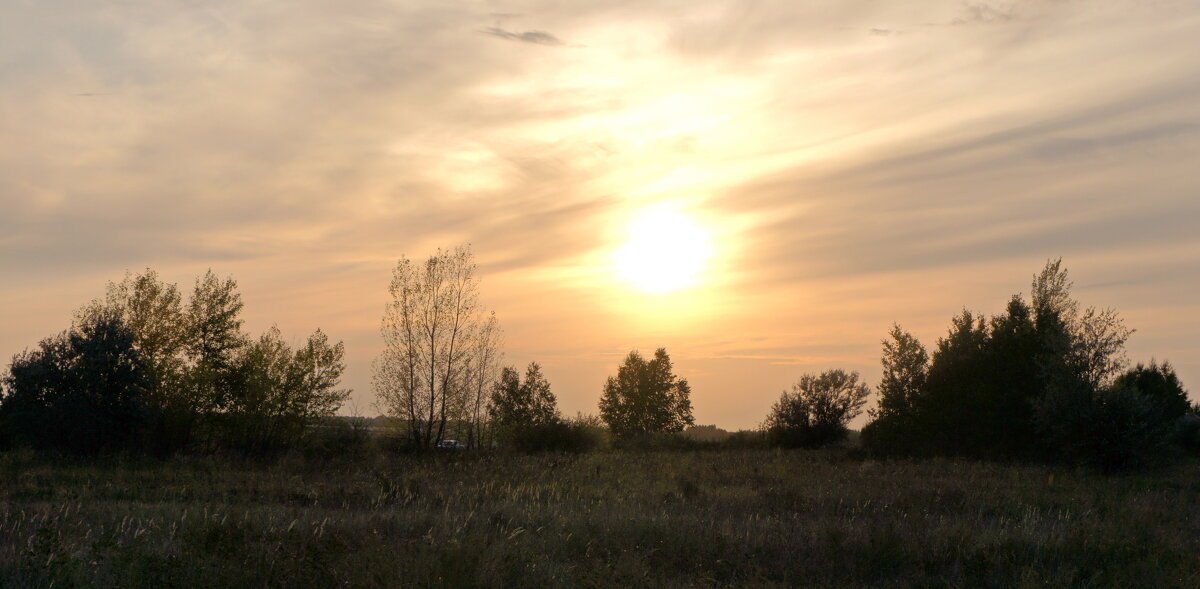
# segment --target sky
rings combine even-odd
[[[443,0],[61,1],[5,0],[0,42],[0,356],[6,358],[69,326],[73,310],[104,293],[105,283],[149,267],[186,292],[206,269],[238,280],[247,328],[254,335],[275,324],[296,344],[318,327],[347,346],[344,384],[355,390],[345,412],[375,415],[370,363],[383,350],[379,329],[392,269],[401,256],[422,260],[437,249],[470,243],[479,266],[482,301],[501,320],[506,364],[541,363],[565,414],[594,413],[604,382],[630,350],[668,349],[678,374],[690,380],[696,422],[731,429],[757,427],[781,392],[804,374],[842,367],[877,385],[881,341],[896,321],[932,348],[961,308],[997,314],[1049,259],[1063,258],[1082,305],[1117,308],[1135,332],[1127,345],[1131,361],[1170,360],[1194,399],[1200,399],[1200,33],[1200,4],[1189,1],[811,1],[447,2]],[[631,280],[627,260],[641,226],[665,213],[687,226],[703,254],[688,285],[656,293]]]

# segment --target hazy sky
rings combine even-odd
[[[1129,343],[1131,360],[1170,359],[1196,399],[1200,388],[1200,5],[1193,1],[954,1],[516,2],[242,0],[238,2],[5,0],[0,27],[0,357],[5,358],[68,326],[72,310],[103,293],[105,282],[149,266],[185,290],[208,268],[239,281],[248,329],[256,334],[274,323],[297,343],[317,327],[346,342],[349,384],[362,414],[373,414],[369,364],[382,348],[378,330],[392,268],[401,254],[423,259],[436,249],[470,241],[481,267],[483,298],[504,326],[507,363],[541,362],[565,413],[595,412],[603,381],[630,349],[668,348],[679,374],[692,382],[696,421],[734,428],[759,424],[780,392],[803,373],[844,366],[877,384],[880,341],[896,320],[931,347],[961,307],[997,314],[1049,259],[1063,256],[1084,305],[1115,306],[1137,331]],[[712,254],[690,288],[653,295],[626,281],[614,261],[634,222],[654,207],[673,209],[705,233]]]

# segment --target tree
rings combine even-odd
[[[1186,391],[1170,363],[1166,362],[1160,365],[1152,361],[1148,366],[1141,363],[1123,373],[1114,380],[1113,387],[1135,391],[1148,401],[1153,410],[1155,420],[1164,423],[1173,423],[1192,410]]]
[[[476,396],[471,395],[487,388],[478,386],[495,364],[486,357],[497,358],[498,327],[491,316],[484,313],[478,299],[478,277],[469,247],[461,246],[452,251],[439,250],[421,265],[403,256],[395,268],[389,291],[394,300],[386,307],[381,329],[386,349],[374,364],[374,382],[378,405],[390,414],[405,420],[412,444],[419,448],[431,448],[441,441],[451,421],[463,421],[470,417]]]
[[[1033,278],[1031,299],[1037,323],[1061,324],[1066,340],[1063,344],[1067,363],[1076,376],[1086,382],[1095,390],[1107,385],[1128,363],[1123,347],[1134,331],[1124,326],[1124,321],[1114,309],[1089,307],[1080,312],[1079,303],[1071,297],[1072,284],[1060,258],[1047,262],[1041,273]]]
[[[0,418],[16,439],[39,448],[57,449],[79,454],[87,454],[129,446],[136,441],[149,416],[146,393],[149,382],[147,363],[136,346],[133,332],[115,312],[101,312],[85,318],[70,330],[41,342],[36,350],[15,355],[4,383],[5,394],[0,402]]]
[[[882,340],[883,352],[881,362],[883,366],[883,372],[879,388],[879,408],[870,412],[873,417],[905,416],[913,414],[919,396],[924,389],[929,369],[929,358],[926,349],[913,335],[901,329],[898,324],[894,324],[889,336],[890,340]]]
[[[231,278],[221,280],[209,269],[203,278],[197,278],[186,316],[187,327],[186,352],[191,362],[189,400],[192,412],[209,415],[224,411],[230,402],[229,395],[232,387],[229,381],[237,354],[249,340],[241,331],[242,321],[239,315],[244,305],[237,290],[237,283]]]
[[[230,428],[225,437],[249,450],[262,450],[292,443],[302,436],[307,425],[317,418],[332,415],[350,395],[350,389],[336,389],[344,369],[344,347],[341,342],[331,345],[326,335],[319,329],[309,337],[304,346],[294,351],[284,342],[278,328],[273,326],[255,341],[243,347],[233,361],[231,381],[232,387],[224,421]]]
[[[571,428],[562,420],[557,407],[557,401],[548,382],[543,375],[539,364],[531,362],[527,368],[523,383],[516,370],[506,366],[492,392],[489,413],[493,427],[504,444],[526,451],[554,449]]]
[[[489,413],[494,425],[501,428],[517,428],[555,423],[561,420],[557,406],[556,398],[550,389],[550,385],[543,375],[539,364],[532,362],[527,367],[525,381],[521,382],[517,371],[510,367],[505,367],[498,382],[494,386]]]
[[[607,379],[599,405],[601,417],[617,437],[629,437],[655,433],[682,431],[685,426],[694,424],[690,399],[690,387],[685,379],[679,379],[672,372],[672,365],[665,348],[658,348],[652,360],[647,361],[636,351],[631,351],[618,371],[618,375]]]
[[[480,447],[484,444],[485,423],[490,405],[492,386],[496,383],[503,354],[500,349],[501,331],[494,312],[489,314],[480,331],[479,335],[475,340],[475,347],[468,370],[469,422],[467,441],[468,448]]]
[[[134,347],[145,362],[147,378],[145,402],[154,410],[145,441],[154,453],[169,453],[189,445],[197,431],[208,433],[207,443],[242,443],[249,434],[277,441],[291,439],[314,417],[333,413],[349,393],[336,387],[344,368],[342,343],[332,344],[318,328],[303,348],[292,352],[274,327],[253,343],[241,330],[243,302],[233,278],[220,279],[210,270],[196,281],[192,296],[185,307],[176,285],[162,282],[155,271],[148,269],[140,275],[127,274],[120,283],[109,283],[105,299],[94,301],[76,313],[77,324],[88,324],[110,315],[119,318],[132,334]]]
[[[860,383],[858,373],[835,369],[824,372],[817,376],[805,373],[793,386],[791,392],[785,391],[774,405],[764,425],[769,437],[775,444],[790,447],[817,447],[844,439],[848,433],[847,424],[861,413],[861,409],[870,394],[870,388],[864,383]]]

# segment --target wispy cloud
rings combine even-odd
[[[553,46],[560,46],[564,44],[563,42],[553,35],[547,32],[534,30],[521,32],[508,31],[497,27],[490,27],[481,31],[485,34],[507,40],[516,41],[540,45]]]
[[[0,25],[0,259],[1,357],[60,327],[64,311],[94,295],[77,289],[149,265],[182,282],[210,265],[279,304],[246,308],[259,323],[317,327],[352,342],[349,384],[369,400],[369,365],[388,272],[397,257],[471,240],[486,274],[485,292],[509,327],[512,355],[559,349],[582,358],[657,342],[684,358],[739,357],[747,375],[774,357],[839,361],[865,354],[854,368],[877,370],[870,351],[892,320],[939,326],[953,309],[1021,289],[1042,259],[1065,254],[1082,284],[1120,284],[1124,272],[1151,267],[1161,274],[1155,288],[1103,303],[1143,309],[1145,322],[1159,303],[1181,309],[1179,331],[1196,331],[1200,309],[1170,293],[1196,292],[1197,162],[1200,157],[1200,89],[1193,75],[1199,13],[1192,3],[978,3],[744,2],[600,4],[520,1],[509,15],[440,2],[294,1],[118,4],[17,2]],[[677,201],[707,222],[719,241],[719,284],[692,296],[699,311],[666,325],[682,306],[626,297],[606,272],[606,255],[622,238],[622,225],[639,206]],[[594,389],[561,396],[575,411]],[[529,44],[578,50],[534,51]],[[989,26],[921,26],[957,22]]]

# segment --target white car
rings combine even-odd
[[[441,440],[437,445],[437,449],[454,450],[466,450],[466,445],[460,441],[454,440]]]

